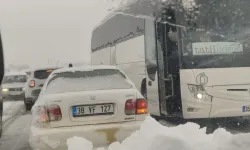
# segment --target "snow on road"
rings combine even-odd
[[[11,117],[9,120],[4,123],[3,132],[3,134],[0,140],[0,150],[31,150],[29,146],[28,140],[29,138],[29,133],[31,118],[31,114],[30,112],[26,112],[25,109],[23,102],[22,103],[18,102],[4,102],[6,108],[8,107],[10,109],[6,109],[6,110],[5,113],[10,114],[7,116],[11,116],[11,114],[15,114],[15,116]]]
[[[23,101],[5,101],[3,104],[3,122],[4,122],[8,119],[14,116],[20,111],[21,107],[23,107],[24,103]]]
[[[29,146],[28,140],[29,138],[29,133],[31,118],[31,114],[24,114],[19,117],[11,124],[6,128],[4,128],[4,132],[0,141],[0,149],[3,150],[31,150]]]
[[[250,134],[238,134],[234,135],[228,132],[224,129],[218,129],[212,134],[206,134],[205,128],[200,129],[199,125],[192,123],[186,123],[186,124],[173,127],[167,127],[160,124],[150,117],[145,120],[145,121],[141,127],[141,129],[133,134],[121,143],[116,142],[109,145],[108,150],[249,150],[250,144]],[[67,140],[68,150],[92,150],[93,146],[91,142],[83,138],[77,137],[73,137]],[[105,149],[103,148],[99,148],[99,150]]]

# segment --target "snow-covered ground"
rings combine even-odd
[[[148,117],[142,125],[140,130],[136,132],[129,137],[121,143],[113,143],[107,148],[99,148],[98,150],[108,149],[109,150],[249,150],[250,146],[250,134],[239,134],[233,135],[224,129],[220,129],[216,130],[213,134],[206,134],[205,128],[200,129],[199,125],[193,123],[189,123],[173,127],[168,127],[164,126],[157,122],[152,118]],[[68,150],[92,150],[93,148],[92,143],[83,138],[77,137],[73,137],[67,140]]]
[[[16,115],[20,110],[20,109],[24,104],[24,102],[22,101],[5,101],[3,104],[3,122],[4,122],[8,119]]]

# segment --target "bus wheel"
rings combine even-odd
[[[160,116],[156,116],[156,115],[151,114],[149,115],[157,121],[161,120],[161,117]]]

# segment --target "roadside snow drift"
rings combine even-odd
[[[116,142],[109,145],[108,150],[249,150],[250,146],[250,134],[241,134],[233,135],[228,132],[224,129],[218,129],[212,134],[207,135],[205,128],[200,129],[199,125],[192,123],[188,123],[184,125],[180,125],[175,127],[167,127],[163,126],[150,117],[148,117],[142,125],[140,130],[134,133],[129,137],[121,143]],[[83,138],[77,137],[73,137],[67,140],[68,150],[92,150],[93,146],[91,142]],[[101,150],[105,148],[100,148],[97,150]]]

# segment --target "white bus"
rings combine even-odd
[[[117,10],[100,23],[92,32],[92,40],[91,44],[92,54],[91,64],[97,64],[116,65],[126,73],[145,97],[148,101],[149,109],[151,115],[165,117],[181,117],[185,119],[212,118],[236,118],[250,115],[250,12],[249,8],[250,4],[250,0],[240,0],[236,1],[224,0],[194,0],[192,5],[189,5],[168,0],[163,4],[150,5],[149,1],[131,4],[124,9]],[[165,7],[157,9],[160,5]]]

